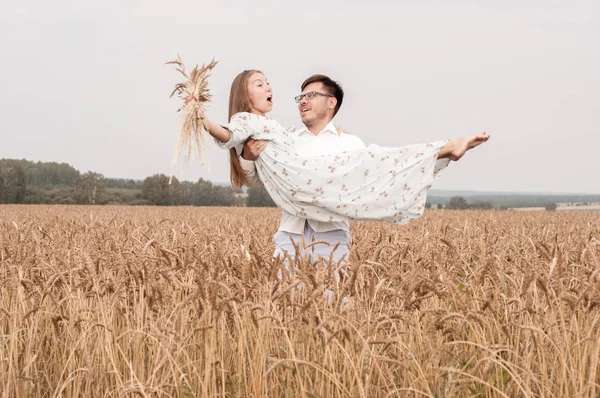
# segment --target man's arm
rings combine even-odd
[[[338,125],[334,125],[335,128],[338,133],[342,134],[346,134],[345,140],[346,139],[350,139],[349,144],[350,150],[356,150],[361,149],[366,147],[366,146],[362,140],[358,137],[349,132]]]
[[[362,140],[358,137],[356,136],[352,136],[352,143],[353,149],[361,149],[366,147],[366,146]]]
[[[241,168],[242,168],[245,175],[247,184],[249,187],[258,186],[262,183],[261,182],[256,173],[256,169],[254,161],[245,160],[241,155],[239,158]]]
[[[261,182],[257,175],[254,161],[255,161],[263,150],[266,144],[266,141],[257,141],[252,139],[248,139],[244,144],[241,156],[239,157],[240,165],[244,172],[248,186],[257,186],[261,184]]]

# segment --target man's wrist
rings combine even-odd
[[[255,167],[254,162],[255,161],[251,160],[244,159],[241,155],[239,159],[240,160],[240,164],[245,171],[249,171],[254,170]]]
[[[254,162],[255,159],[254,159],[247,157],[246,158],[247,154],[244,152],[243,148],[242,151],[240,155],[242,160]],[[251,156],[250,154],[249,156]]]

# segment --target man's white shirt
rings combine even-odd
[[[331,121],[317,136],[313,134],[305,127],[289,133],[293,135],[294,146],[298,155],[303,156],[314,156],[340,153],[340,152],[360,149],[366,147],[361,139],[355,136],[345,133],[339,133]],[[311,228],[316,232],[325,232],[335,230],[342,230],[349,231],[349,222],[321,222],[303,218],[297,217],[282,210],[282,216],[279,231],[283,231],[296,234],[302,234],[306,222],[308,222]],[[240,157],[240,163],[245,173],[249,184],[254,185],[260,184],[260,180],[257,178],[255,166],[253,161],[248,161]]]

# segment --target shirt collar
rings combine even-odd
[[[333,135],[339,136],[340,134],[337,130],[333,122],[334,121],[330,121],[325,127],[318,135],[320,135],[326,133],[335,134]],[[302,128],[297,131],[297,135],[306,134],[314,135],[308,130],[307,126],[303,126]]]

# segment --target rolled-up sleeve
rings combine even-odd
[[[235,147],[240,144],[244,143],[247,139],[253,135],[252,131],[248,124],[248,116],[243,113],[238,113],[233,116],[228,124],[221,125],[230,132],[230,140],[224,143],[219,141],[220,140],[214,139],[217,146],[223,149],[229,149]]]
[[[240,165],[243,170],[246,177],[247,184],[250,188],[252,186],[257,186],[261,185],[261,182],[257,175],[256,170],[255,162],[253,161],[245,160],[243,157],[239,156]]]

